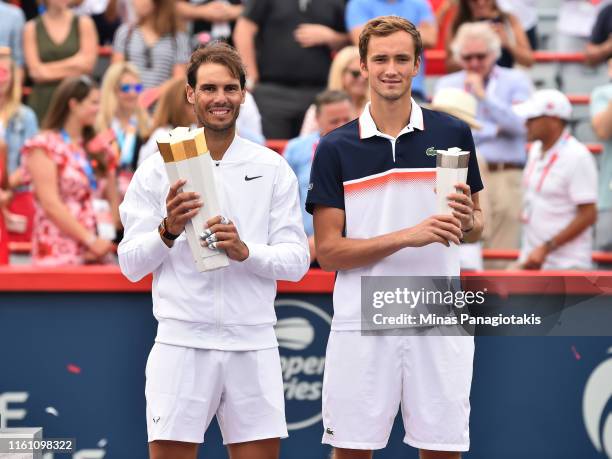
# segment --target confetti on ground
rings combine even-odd
[[[580,360],[581,358],[581,356],[577,351],[574,345],[572,345],[571,348],[572,351],[576,360]]]
[[[45,412],[54,416],[58,417],[59,415],[58,411],[53,407],[49,406],[50,407],[46,407]]]
[[[68,364],[67,366],[67,370],[71,373],[75,374],[79,374],[81,373],[81,369],[79,366],[72,364]]]
[[[108,443],[106,438],[101,438],[97,444],[97,446],[100,448],[104,448],[107,444]]]

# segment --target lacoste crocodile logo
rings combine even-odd
[[[435,147],[428,147],[425,152],[427,156],[437,156],[437,153]]]

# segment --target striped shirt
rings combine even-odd
[[[130,27],[127,23],[118,28],[114,38],[113,48],[114,52],[123,54],[126,59],[137,67],[141,75],[142,82],[145,88],[157,87],[172,77],[174,65],[184,64],[189,61],[191,51],[187,34],[180,32],[174,37],[169,34],[162,36],[151,48],[146,44],[139,27],[134,27],[130,35]]]

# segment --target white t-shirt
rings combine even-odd
[[[584,0],[563,0],[560,5],[557,23],[557,31],[568,35],[589,38],[599,10],[604,6],[611,0],[602,0],[597,4]]]
[[[596,162],[586,147],[566,132],[561,137],[554,146],[541,155],[541,142],[534,142],[529,152],[529,158],[523,174],[524,199],[523,206],[523,230],[520,259],[522,263],[533,250],[558,234],[576,217],[578,205],[597,202],[597,171]],[[591,269],[592,228],[588,228],[575,238],[551,252],[547,257],[542,268],[546,270],[559,269]]]
[[[520,23],[525,30],[529,30],[537,24],[538,20],[537,4],[536,0],[498,0],[497,3],[500,9],[506,12],[514,15],[518,18]]]

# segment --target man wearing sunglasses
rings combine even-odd
[[[466,23],[460,27],[451,46],[454,57],[462,66],[462,70],[440,78],[435,91],[450,87],[465,90],[478,99],[477,120],[483,128],[472,132],[476,147],[488,163],[490,173],[487,182],[491,209],[491,213],[488,236],[485,241],[485,247],[511,249],[518,249],[520,240],[521,184],[522,170],[526,160],[525,148],[526,130],[524,123],[512,110],[512,105],[526,101],[532,92],[532,85],[528,75],[519,70],[499,67],[496,62],[501,52],[501,41],[489,23]],[[490,263],[489,268],[502,268],[503,265]]]

